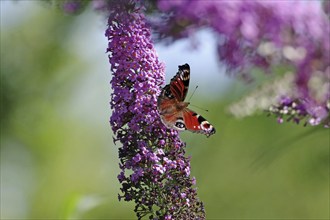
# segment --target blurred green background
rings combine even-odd
[[[117,196],[120,186],[116,178],[119,171],[117,153],[118,146],[113,146],[111,129],[108,122],[111,112],[109,108],[110,90],[110,73],[105,50],[107,43],[104,34],[106,18],[89,10],[78,16],[69,16],[35,1],[15,2],[1,1],[1,219],[131,219],[136,219],[133,210],[134,203],[118,202]],[[204,106],[211,111],[203,114],[217,128],[217,133],[208,140],[205,136],[186,132],[181,135],[182,139],[187,142],[187,155],[192,156],[191,165],[192,175],[196,177],[199,197],[204,203],[208,219],[329,219],[329,129],[305,127],[292,124],[277,124],[275,118],[267,118],[264,114],[239,120],[232,117],[226,111],[227,105],[248,89],[239,83],[231,83],[231,89],[221,92],[213,92],[207,93],[210,98],[206,99],[201,90],[213,86],[199,79],[201,87],[194,96],[192,102],[199,106]],[[178,61],[165,64],[175,69],[184,58],[182,54],[178,54]],[[207,68],[205,63],[193,64]],[[160,50],[166,50],[165,46],[159,46]],[[175,73],[171,69],[169,77]],[[215,76],[221,73],[212,71]],[[162,60],[162,51],[158,51]]]

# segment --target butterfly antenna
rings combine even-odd
[[[198,106],[191,104],[189,105],[192,106],[201,110],[208,112],[209,110],[208,109],[204,109]],[[198,87],[198,85],[197,85],[194,90],[190,97],[189,96],[188,102],[189,102],[196,91]]]
[[[207,109],[202,108],[198,106],[191,104],[189,105],[204,111],[209,112],[209,110]]]
[[[194,90],[190,97],[189,96],[188,102],[189,102],[194,94],[198,87],[198,85],[197,85]]]

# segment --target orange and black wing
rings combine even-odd
[[[183,102],[187,94],[189,85],[190,75],[190,67],[188,64],[184,64],[179,66],[179,69],[177,73],[171,80],[170,85],[170,89],[172,94],[179,102]]]

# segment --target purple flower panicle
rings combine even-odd
[[[108,28],[105,34],[108,39],[108,45],[109,61],[111,65],[112,77],[111,84],[113,91],[110,104],[112,111],[110,122],[114,135],[114,142],[120,142],[119,154],[121,171],[117,178],[122,185],[120,199],[127,201],[132,201],[136,203],[135,211],[139,219],[146,216],[152,219],[205,219],[205,214],[203,205],[197,197],[196,189],[192,187],[195,180],[190,178],[190,161],[185,156],[185,145],[180,139],[177,132],[169,130],[161,123],[157,108],[157,98],[160,92],[160,87],[164,82],[164,65],[159,61],[151,40],[150,30],[146,25],[142,7],[135,1],[113,1],[109,8]]]
[[[304,127],[308,124],[312,126],[317,126],[315,125],[323,124],[324,127],[329,128],[330,126],[330,117],[329,113],[330,105],[330,101],[324,105],[317,105],[313,103],[308,103],[308,101],[302,102],[298,99],[294,99],[287,97],[282,97],[278,105],[274,105],[270,107],[268,111],[270,115],[274,115],[277,117],[278,123],[283,123],[285,117],[287,121],[292,121],[298,124],[302,121],[304,121]]]

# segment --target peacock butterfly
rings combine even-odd
[[[166,127],[173,129],[180,130],[178,131],[188,130],[193,132],[205,134],[208,137],[215,133],[215,129],[205,118],[198,114],[188,108],[189,102],[183,102],[186,96],[188,91],[190,75],[190,67],[187,63],[183,65],[179,66],[179,69],[176,75],[171,79],[170,84],[166,85],[162,90],[158,98],[157,103],[159,113],[162,121]]]

